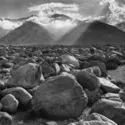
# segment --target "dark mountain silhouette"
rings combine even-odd
[[[0,40],[0,44],[9,45],[32,45],[47,44],[52,44],[53,40],[53,37],[50,32],[43,27],[38,24],[35,23],[31,21],[27,21],[29,22],[26,22],[21,26],[12,31],[4,37],[3,36]]]
[[[63,36],[58,42],[59,44],[76,45],[83,45],[100,44],[125,44],[125,33],[122,31],[113,26],[109,25],[99,21],[95,21],[90,23],[84,22],[76,27],[72,30]]]

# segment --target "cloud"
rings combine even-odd
[[[107,4],[109,4],[109,10],[110,12],[108,16],[107,14],[107,19],[109,24],[115,25],[115,24],[120,22],[125,21],[125,7],[124,3],[121,7],[120,5],[122,4],[119,4],[119,2],[115,0],[104,0],[100,2],[100,5],[103,6]]]
[[[15,23],[8,20],[4,20],[4,19],[0,21],[0,27],[6,30],[12,30],[22,25],[22,23],[20,22],[15,22]]]
[[[54,13],[63,14],[64,14],[68,16],[73,18],[74,19],[78,19],[82,16],[79,14],[79,5],[75,4],[70,4],[56,3],[48,3],[46,4],[36,5],[29,8],[29,11],[32,12],[37,12],[37,13],[39,17],[43,16],[45,16],[43,17],[48,16]]]
[[[79,14],[79,6],[75,4],[71,4],[55,3],[48,3],[46,4],[36,5],[29,8],[29,11],[32,12],[36,12],[37,14],[37,16],[32,18],[30,18],[30,20],[34,20],[33,21],[38,23],[43,26],[56,36],[57,39],[76,26],[77,26],[77,22],[73,20],[79,19],[77,20],[82,20],[83,17]],[[68,18],[58,20],[53,20],[49,17],[54,14],[60,14],[70,17],[70,19]]]

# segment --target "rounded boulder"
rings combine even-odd
[[[17,110],[19,103],[18,101],[13,95],[9,94],[7,95],[4,97],[3,97],[1,101],[2,107],[3,110],[8,112],[15,113]]]
[[[18,86],[26,88],[32,88],[40,84],[41,84],[42,81],[44,81],[44,78],[42,74],[42,70],[40,66],[37,64],[33,63],[29,63],[25,65],[24,65],[13,71],[12,72],[12,76],[9,80],[8,83],[13,86]]]
[[[82,70],[78,73],[77,78],[77,80],[84,89],[87,89],[91,91],[95,90],[100,88],[101,85],[97,77],[95,77],[97,76],[92,73],[88,71]]]
[[[86,94],[85,93],[82,88],[76,80],[75,77],[67,73],[67,74],[62,75],[50,78],[42,84],[40,86],[36,91],[33,97],[32,102],[33,110],[35,113],[39,113],[40,115],[44,113],[48,117],[50,117],[56,119],[75,118],[79,117],[87,106],[88,99]]]

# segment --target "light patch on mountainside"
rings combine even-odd
[[[48,24],[44,24],[44,25],[51,33],[55,35],[55,39],[57,40],[58,39],[70,30],[77,26],[77,23],[73,22],[72,22],[68,20],[64,22],[58,20],[56,21]]]

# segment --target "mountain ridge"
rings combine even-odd
[[[125,32],[122,31],[115,27],[108,24],[106,24],[100,21],[94,21],[90,23],[88,23],[84,22],[63,36],[58,42],[60,42],[60,44],[75,45],[94,44],[115,44],[119,43],[120,44],[124,44],[125,42]]]
[[[45,28],[38,24],[31,21],[28,21],[26,22],[21,26],[12,31],[8,34],[0,39],[0,44],[9,45],[31,45],[38,44],[36,45],[43,44],[52,44],[53,40],[54,42],[53,37],[53,35],[47,30]]]

